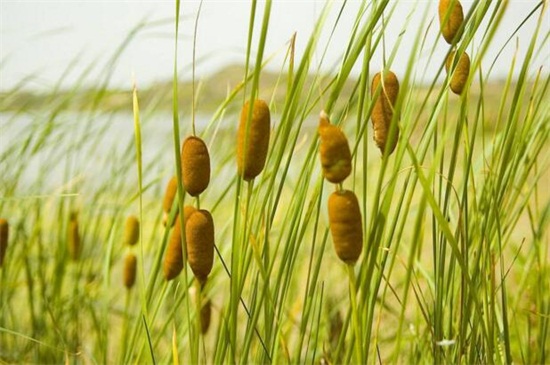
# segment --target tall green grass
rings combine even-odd
[[[325,73],[325,58],[349,4],[325,3],[310,35],[296,34],[289,40],[284,60],[280,65],[264,49],[270,36],[271,2],[251,4],[241,82],[230,89],[206,123],[194,123],[207,113],[195,99],[179,103],[182,85],[178,73],[183,62],[193,61],[194,49],[181,49],[181,15],[189,15],[179,1],[175,2],[172,119],[160,111],[165,94],[143,104],[139,86],[127,89],[127,113],[108,111],[109,80],[121,54],[147,24],[139,24],[113,54],[93,95],[83,103],[81,91],[94,66],[90,64],[70,89],[60,88],[78,58],[46,95],[47,107],[35,110],[23,102],[14,110],[12,101],[24,91],[27,80],[3,94],[0,104],[2,142],[0,160],[0,216],[10,221],[10,241],[4,265],[0,270],[0,360],[9,363],[418,363],[547,363],[550,359],[550,234],[549,155],[550,116],[548,71],[541,67],[550,38],[546,2],[534,3],[528,17],[517,21],[518,29],[504,29],[501,23],[510,3],[477,1],[468,4],[463,37],[456,47],[472,56],[472,69],[463,95],[450,93],[444,63],[435,50],[444,42],[428,31],[439,24],[425,1],[412,10],[422,15],[422,24],[411,24],[411,18],[398,19],[395,1],[362,2],[341,52],[341,62]],[[171,175],[181,176],[181,141],[191,133],[200,136],[209,146],[212,169],[210,186],[197,200],[185,195],[178,176],[179,193],[170,220],[189,203],[211,211],[216,229],[215,266],[205,287],[199,291],[187,266],[176,280],[166,283],[160,269],[171,229],[161,224],[162,191]],[[318,153],[317,114],[324,109],[348,136],[353,155],[353,174],[343,185],[357,194],[363,214],[363,254],[351,270],[336,258],[328,228],[327,199],[334,187],[323,181]],[[403,72],[397,74],[401,85],[394,118],[401,132],[393,155],[381,155],[373,142],[370,116],[373,106],[370,85],[380,53],[385,69],[395,69],[398,48],[403,47],[403,35],[413,32],[415,41]],[[235,141],[239,112],[245,101],[261,97],[271,105],[273,126],[265,170],[252,182],[244,182],[237,174]],[[137,284],[130,292],[122,285],[124,220],[131,213],[141,218]],[[80,261],[69,262],[66,235],[69,214],[78,211],[83,248]],[[490,46],[505,47],[515,41],[528,50],[523,57],[487,59]],[[209,332],[201,335],[197,297],[212,298],[212,321]],[[421,57],[440,67],[428,84],[422,83],[426,71],[417,63]],[[494,64],[508,64],[509,74],[501,83],[492,82]],[[266,67],[280,69],[275,85],[265,82]],[[514,37],[528,23],[537,24],[529,39]],[[295,37],[308,38],[302,55],[296,55]],[[123,123],[124,136],[113,135],[115,123]],[[202,96],[193,82],[193,98]],[[387,35],[398,33],[394,44]]]

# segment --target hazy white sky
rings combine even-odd
[[[29,86],[40,88],[50,88],[59,80],[73,60],[77,61],[64,84],[72,83],[84,69],[91,65],[96,68],[87,82],[93,83],[103,76],[102,68],[134,27],[143,20],[150,23],[136,35],[121,56],[113,73],[111,86],[130,87],[133,74],[139,84],[145,85],[157,80],[171,79],[173,69],[175,1],[111,1],[89,0],[42,1],[0,0],[0,57],[2,64],[0,70],[0,89],[7,90],[29,75],[34,76]],[[238,0],[204,0],[198,30],[197,57],[197,78],[202,77],[228,63],[244,63],[250,7],[250,1]],[[293,33],[297,31],[297,58],[305,46],[325,2],[310,0],[274,0],[265,55],[280,54],[270,64],[270,69],[279,70],[287,44]],[[437,1],[396,0],[397,8],[388,28],[396,30],[385,34],[387,47],[391,49],[408,16],[412,15],[412,20],[405,32],[393,69],[398,73],[404,71],[410,48],[414,41],[418,27],[433,22],[427,34],[437,43],[436,53],[441,60],[449,47],[438,34]],[[182,0],[181,11],[179,66],[183,77],[188,77],[192,58],[192,35],[199,2]],[[538,0],[512,0],[502,26],[484,63],[488,66],[513,31],[537,4]],[[360,2],[352,0],[347,3],[340,23],[331,42],[323,68],[327,70],[340,60]],[[318,63],[342,2],[335,0],[316,55]],[[517,43],[512,42],[505,50],[494,75],[502,78],[507,72]],[[523,56],[538,18],[533,17],[519,34],[519,54]],[[546,49],[536,61],[547,70],[550,66],[550,50]],[[428,76],[433,77],[439,65],[423,65]],[[382,55],[373,55],[374,69],[382,67]],[[544,20],[543,34],[550,32],[550,19],[547,12]],[[259,1],[257,22],[260,23],[265,3]],[[466,13],[472,2],[462,0]],[[424,10],[428,12],[428,23],[422,23]],[[417,61],[422,64],[422,57]]]

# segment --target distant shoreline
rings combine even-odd
[[[28,90],[24,87],[0,92],[0,112],[5,112],[27,110],[49,110],[65,100],[71,100],[69,109],[76,111],[92,110],[110,112],[131,112],[131,89],[109,88],[94,88],[79,86],[49,92]],[[201,79],[196,80],[195,90],[197,94],[196,109],[198,113],[211,113],[219,107],[233,90],[241,84],[244,76],[244,66],[231,65]],[[158,82],[138,90],[141,105],[143,109],[152,108],[158,111],[171,111],[173,89],[171,80]],[[281,74],[270,71],[263,71],[260,86],[263,98],[270,99],[275,95],[274,99],[276,103],[283,103],[286,91],[287,74]],[[193,87],[191,81],[181,81],[178,88],[180,111],[184,114],[190,114]],[[314,75],[310,75],[306,84],[306,88],[314,82],[319,83],[324,87],[330,83],[332,75],[323,75],[315,80]],[[343,100],[350,96],[353,91],[353,85],[359,80],[350,77],[344,87],[340,96]],[[491,81],[489,85],[502,85],[505,81]],[[428,91],[429,85],[423,85],[419,87],[423,91]]]

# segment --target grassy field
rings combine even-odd
[[[345,11],[345,4],[335,3],[323,9],[302,57],[295,57],[292,40],[279,73],[267,72],[264,46],[269,33],[270,1],[251,9],[249,42],[243,63],[192,83],[178,79],[179,58],[174,58],[174,80],[144,89],[116,90],[108,89],[110,70],[92,87],[84,84],[88,70],[69,89],[57,87],[39,95],[26,89],[26,80],[0,96],[0,215],[10,228],[6,243],[0,231],[0,247],[7,247],[0,271],[0,363],[160,363],[313,363],[500,363],[550,363],[550,111],[547,60],[550,30],[544,20],[548,2],[536,3],[526,21],[537,24],[530,39],[514,39],[516,30],[499,27],[508,2],[472,1],[462,23],[463,34],[448,46],[442,39],[426,39],[428,26],[440,26],[437,14],[425,14],[425,24],[413,26],[403,19],[400,30],[388,29],[396,1],[364,2],[334,72],[320,72],[324,45],[319,34],[341,25],[327,21],[329,11]],[[186,236],[179,240],[185,267],[175,279],[165,280],[164,261],[175,228],[163,224],[163,196],[169,179],[176,174],[179,192],[169,211],[169,223],[188,205],[211,212],[215,229],[213,268],[201,286],[188,264]],[[384,72],[391,70],[402,38],[391,44],[384,37],[389,32],[415,32],[416,40],[404,73],[397,75],[400,87],[388,129],[399,132],[395,151],[380,151],[374,142],[371,115],[386,86],[372,90],[374,52],[383,48]],[[237,170],[237,133],[242,105],[258,98],[266,101],[271,112],[269,147],[262,171],[253,179],[242,179]],[[354,191],[360,207],[361,254],[355,264],[344,263],[335,252],[327,207],[330,194],[343,189]],[[326,180],[320,161],[318,123],[322,109],[347,137],[351,153],[351,175],[336,185]],[[185,192],[181,166],[183,141],[193,134],[203,139],[208,149],[211,173],[207,188],[195,198]],[[497,32],[529,49],[522,58],[488,60],[509,64],[509,77],[496,81],[490,69],[481,66]],[[467,52],[472,60],[464,88],[459,96],[450,90],[451,78],[434,50],[442,44],[450,51]],[[440,66],[438,75],[428,83],[419,81],[424,70],[416,63],[421,56]],[[136,245],[126,244],[125,222],[130,215],[139,220],[139,238]],[[125,282],[125,260],[132,254],[137,258],[136,284]],[[175,3],[175,48],[177,53],[180,7]],[[358,66],[361,77],[350,76]]]

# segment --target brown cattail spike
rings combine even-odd
[[[337,191],[331,194],[328,201],[328,207],[330,230],[332,235],[334,247],[339,258],[347,264],[355,264],[361,254],[363,242],[363,238],[360,208],[356,197],[354,193],[347,190]]]
[[[203,140],[192,135],[185,140],[182,147],[181,158],[183,185],[184,189],[192,196],[197,196],[207,188],[210,180],[210,159],[207,147]]]
[[[69,255],[72,260],[76,262],[79,258],[81,253],[81,241],[78,222],[77,213],[71,213],[68,225],[68,230],[67,234]]]
[[[249,123],[248,122],[250,103],[246,102],[241,111],[237,145],[237,153],[238,173],[244,180],[249,181],[255,178],[263,170],[268,152],[270,133],[270,113],[268,105],[262,100],[255,100],[253,106],[252,117]]]
[[[165,280],[171,280],[178,276],[183,268],[183,259],[182,238],[180,221],[180,217],[178,216],[169,240],[164,260],[163,269]],[[192,206],[184,206],[184,225],[189,218],[197,209]]]
[[[131,289],[135,283],[137,266],[137,258],[134,254],[130,253],[126,256],[124,264],[123,281],[124,285],[127,289]]]
[[[8,245],[9,231],[9,227],[8,223],[6,219],[0,218],[0,267],[2,267],[7,249]]]
[[[452,44],[455,37],[458,44],[463,33],[458,33],[460,29],[464,19],[463,10],[461,4],[458,0],[440,0],[438,9],[439,13],[439,17],[441,32],[444,38],[448,44]]]
[[[126,245],[131,246],[135,245],[139,239],[139,232],[140,230],[138,217],[132,215],[127,218],[125,225],[124,236],[124,241]]]
[[[165,193],[163,201],[163,225],[167,224],[168,217],[172,207],[177,191],[178,186],[177,185],[177,179],[174,175],[169,181],[166,187]]]
[[[206,210],[197,210],[191,214],[187,221],[185,228],[188,260],[190,266],[196,278],[201,284],[205,282],[213,266],[214,250],[214,224],[211,214]]]
[[[456,62],[455,58],[456,52],[451,52],[447,58],[445,66],[447,73],[452,73],[450,84],[451,89],[455,94],[460,95],[464,88],[468,79],[470,67],[470,58],[466,52],[462,53],[453,72],[452,69],[453,63]]]
[[[320,138],[320,145],[319,147],[321,163],[324,177],[329,181],[333,183],[341,183],[350,175],[352,167],[351,158],[351,154],[347,138],[339,128],[331,124],[325,111],[321,111],[318,131]]]
[[[399,83],[395,73],[388,71],[385,73],[383,85],[381,85],[381,73],[376,73],[373,79],[371,89],[374,96],[380,86],[379,96],[374,100],[374,105],[371,116],[374,133],[374,140],[381,152],[384,153],[388,140],[390,142],[388,154],[392,153],[396,147],[399,134],[398,126],[393,127],[393,133],[390,137],[391,125],[395,106],[399,91]]]
[[[206,334],[210,326],[211,318],[211,312],[212,310],[211,305],[211,301],[209,298],[202,306],[200,312],[200,320],[201,332],[203,335]]]

